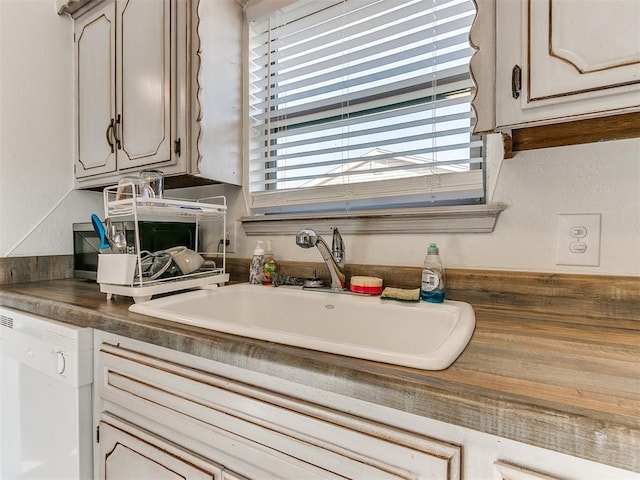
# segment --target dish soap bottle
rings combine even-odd
[[[267,248],[265,252],[264,262],[263,266],[263,270],[262,285],[272,285],[273,283],[274,274],[277,274],[278,270],[278,264],[273,253],[270,239],[267,242]]]
[[[439,250],[437,244],[433,243],[429,245],[422,271],[422,276],[420,292],[420,298],[425,301],[435,303],[443,303],[445,295],[445,271],[439,254]]]
[[[265,252],[263,248],[263,241],[257,241],[256,246],[254,250],[250,265],[249,278],[249,283],[254,284],[261,284],[262,280],[263,272],[263,268]]]

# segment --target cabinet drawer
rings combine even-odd
[[[104,344],[99,351],[97,386],[104,410],[130,421],[207,458],[216,457],[216,462],[223,463],[242,475],[250,476],[250,468],[241,461],[256,464],[255,458],[266,455],[270,458],[262,466],[272,462],[282,464],[273,471],[277,477],[295,478],[295,474],[285,475],[282,465],[310,474],[317,472],[321,479],[339,476],[350,478],[415,478],[460,479],[461,447],[414,433],[384,425],[260,388],[128,350]]]

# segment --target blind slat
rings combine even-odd
[[[365,170],[351,170],[347,172],[338,172],[319,175],[303,175],[292,178],[285,178],[266,180],[267,185],[274,186],[287,183],[304,181],[308,187],[317,186],[323,184],[335,184],[334,180],[341,179],[346,183],[358,181],[358,177],[376,175],[381,177],[388,173],[387,178],[399,178],[399,176],[394,174],[401,172],[409,176],[417,176],[421,174],[426,174],[462,173],[468,170],[461,165],[469,163],[474,165],[483,163],[483,159],[480,157],[471,159],[444,161],[430,164],[398,166],[381,169],[377,169],[375,173]]]
[[[387,125],[391,123],[395,117],[404,116],[426,112],[425,103],[412,102],[418,95],[411,96],[396,97],[396,108],[382,108],[382,101],[370,102],[364,105],[345,106],[331,122],[318,123],[313,121],[317,117],[309,116],[304,117],[297,123],[305,125],[296,127],[295,133],[300,135],[323,131],[329,129],[341,128],[349,126],[356,126],[363,123],[387,121]],[[451,109],[470,102],[471,93],[430,100],[428,108],[432,110]],[[269,126],[272,130],[269,136],[271,140],[277,140],[282,137],[292,135],[292,131],[289,127],[289,122],[284,118],[282,122],[276,121],[269,122]],[[371,112],[360,117],[353,114],[363,110]],[[470,86],[470,81],[466,81],[459,86],[463,89]],[[265,128],[261,123],[258,128]],[[426,122],[433,122],[429,118]],[[321,116],[326,119],[326,114]]]
[[[435,21],[445,24],[458,16],[472,14],[475,10],[471,3],[458,1],[444,2],[440,0],[436,9],[425,7],[425,2],[408,2],[401,4],[396,2],[380,1],[366,7],[348,12],[342,11],[339,15],[340,8],[320,10],[316,15],[306,17],[295,22],[285,23],[280,15],[273,15],[269,21],[260,24],[263,28],[259,30],[260,25],[253,24],[254,34],[252,38],[254,45],[259,45],[252,50],[257,55],[266,55],[270,50],[269,42],[282,44],[288,56],[295,56],[301,51],[335,42],[335,32],[348,24],[350,37],[366,34],[372,35],[372,28],[378,29],[381,25],[389,27],[399,24],[405,27],[400,31],[406,31],[416,26],[412,21],[417,14],[421,27],[432,27]],[[354,47],[348,44],[346,49]]]
[[[279,149],[286,148],[292,148],[319,143],[331,142],[342,139],[350,139],[358,137],[368,137],[391,132],[399,132],[421,126],[432,125],[436,123],[443,123],[452,122],[460,120],[467,120],[467,126],[465,127],[468,131],[469,120],[474,116],[470,111],[426,119],[420,119],[389,125],[385,125],[368,128],[357,129],[353,128],[346,132],[338,133],[316,137],[311,137],[307,134],[303,135],[295,131],[289,133],[287,139],[287,132],[283,132],[280,136],[272,136],[279,139],[278,145]],[[252,150],[251,154],[256,156],[260,154],[265,154],[274,147],[265,146],[261,148]],[[453,135],[452,130],[445,130],[451,135]],[[373,120],[366,123],[378,124]],[[281,157],[271,157],[272,161]]]
[[[458,66],[430,75],[425,79],[416,80],[414,77],[394,82],[391,86],[387,85],[377,86],[355,92],[346,93],[340,97],[340,107],[345,104],[361,104],[362,98],[391,98],[395,96],[394,92],[404,93],[410,91],[419,93],[410,99],[423,98],[428,95],[435,97],[450,92],[456,92],[464,88],[469,88],[473,85],[468,74],[468,66]],[[307,105],[300,105],[273,111],[269,107],[264,114],[258,114],[253,117],[258,120],[264,120],[268,118],[275,120],[279,117],[292,116],[304,112],[308,112],[312,109]],[[336,100],[332,98],[316,100],[313,105],[313,109],[322,109],[336,104]],[[263,102],[256,102],[254,108],[259,111],[264,111],[265,108],[255,107]]]
[[[402,45],[407,46],[417,43],[428,44],[430,49],[435,50],[445,48],[444,40],[452,41],[448,38],[452,36],[461,43],[468,43],[468,30],[473,20],[473,16],[466,16],[443,24],[439,24],[427,31],[421,23],[421,19],[416,19],[407,25],[401,24],[382,30],[378,30],[370,34],[331,45],[325,46],[320,50],[314,45],[309,46],[305,49],[299,48],[295,58],[272,56],[264,52],[253,51],[254,56],[253,61],[257,64],[271,62],[269,71],[272,75],[284,72],[290,75],[305,75],[328,68],[335,64],[335,55],[347,52],[339,58],[344,62],[354,62],[361,58]],[[255,86],[263,86],[267,84],[267,79],[261,79]],[[462,37],[451,33],[463,30]],[[415,31],[416,27],[421,27],[419,31]]]
[[[345,67],[340,69],[336,69],[336,60],[332,58],[321,60],[300,68],[286,72],[287,86],[291,88],[299,88],[304,80],[308,82],[321,82],[340,76],[344,76],[363,71],[368,67],[374,67],[383,62],[390,64],[414,58],[418,55],[425,55],[425,43],[417,44],[418,37],[423,36],[422,32],[417,32],[408,38],[402,37],[386,43],[383,45],[375,44],[357,52],[345,54],[340,60]],[[468,50],[468,34],[465,32],[441,39],[435,39],[429,44],[429,48],[435,51],[455,47]],[[273,81],[268,78],[264,77],[252,81],[252,88],[257,91],[264,89]],[[277,74],[279,65],[274,65],[268,70],[272,76]],[[393,51],[392,55],[380,56],[381,50],[386,52]],[[376,61],[363,62],[368,58],[374,58]],[[317,54],[311,53],[314,58],[318,59]]]
[[[351,158],[345,158],[316,162],[312,164],[283,165],[279,167],[255,169],[251,172],[260,173],[271,173],[301,169],[308,169],[311,167],[324,167],[340,165],[348,166],[350,164],[373,159],[381,160],[391,158],[416,157],[420,155],[451,151],[451,150],[460,149],[468,150],[475,147],[481,147],[482,143],[479,141],[473,142],[429,148],[422,148],[410,150],[406,150],[400,155],[396,152],[383,153],[378,156],[363,156]],[[430,161],[422,157],[421,159],[426,164]],[[437,165],[437,159],[430,163]],[[450,160],[442,160],[442,162],[447,162]],[[459,161],[455,163],[461,163],[464,161]]]
[[[384,65],[386,59],[381,58],[337,72],[332,72],[325,75],[307,79],[278,88],[271,89],[270,93],[273,98],[267,101],[256,104],[256,108],[264,108],[268,105],[276,107],[300,100],[309,99],[321,95],[328,96],[332,94],[337,95],[346,89],[352,89],[356,87],[384,81],[391,82],[394,77],[418,76],[420,71],[427,70],[435,65],[447,63],[463,59],[468,60],[471,56],[473,51],[470,47],[464,50],[459,50],[429,59],[422,59],[396,67],[376,71],[367,75],[357,76],[331,83],[324,83],[327,81],[347,77],[355,73],[359,73],[363,71],[372,71]],[[285,94],[278,96],[278,94],[289,92],[312,85],[322,84],[324,85],[294,93]]]
[[[482,170],[475,170],[471,172],[452,173],[438,176],[438,182],[434,182],[426,189],[424,176],[396,179],[389,179],[378,182],[363,182],[350,184],[346,194],[344,185],[325,185],[310,187],[306,189],[274,190],[254,193],[251,198],[251,207],[253,211],[264,213],[310,212],[378,207],[385,208],[396,206],[410,206],[423,203],[426,194],[430,204],[438,200],[449,203],[474,203],[478,198],[483,196]]]

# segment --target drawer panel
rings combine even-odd
[[[264,446],[295,464],[318,467],[326,479],[331,474],[351,478],[460,478],[461,447],[448,443],[353,416],[311,403],[119,347],[104,344],[99,351],[99,395],[105,402],[105,409],[120,416],[128,416],[138,423],[147,421],[156,428],[164,429],[163,435],[178,436],[179,444],[191,443],[190,448],[207,455],[206,449],[219,442],[220,435],[226,435],[238,444]]]

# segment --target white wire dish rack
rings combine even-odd
[[[100,291],[107,294],[107,299],[111,299],[114,294],[132,297],[135,302],[145,301],[156,295],[193,288],[224,284],[229,281],[229,274],[225,272],[226,264],[226,215],[227,211],[226,198],[222,196],[202,198],[194,201],[179,199],[142,197],[136,193],[134,184],[123,183],[104,188],[104,205],[105,219],[128,219],[134,222],[135,239],[133,253],[100,253],[98,264],[98,280]],[[140,236],[139,221],[151,218],[157,221],[195,222],[195,251],[209,260],[202,267],[193,273],[151,279],[143,270],[143,253],[140,248]],[[214,246],[216,251],[203,251]]]

